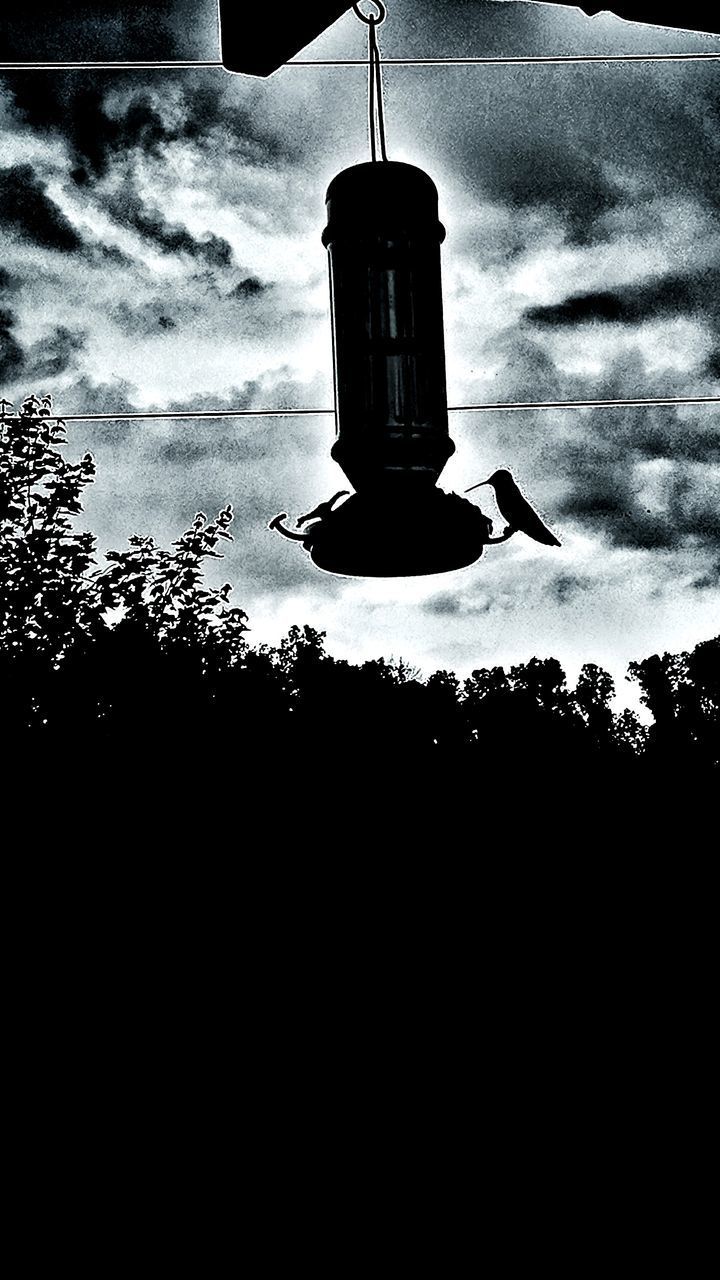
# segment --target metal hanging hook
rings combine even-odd
[[[378,144],[382,161],[388,161],[386,145],[381,62],[376,30],[384,21],[387,15],[387,10],[382,0],[369,0],[377,10],[377,16],[365,14],[360,8],[358,2],[352,5],[354,14],[368,29],[368,121],[371,161],[375,162],[377,158]]]
[[[353,3],[352,8],[357,18],[367,25],[372,26],[382,25],[387,15],[387,11],[385,6],[381,0],[369,0],[378,11],[378,16],[368,15],[364,14],[360,8],[358,3]]]

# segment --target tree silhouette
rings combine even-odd
[[[64,458],[61,449],[66,436],[62,421],[51,421],[51,396],[29,396],[16,414],[6,416],[7,401],[3,401],[0,423],[0,690],[7,723],[28,727],[45,723],[49,693],[58,669],[69,653],[95,639],[100,624],[90,570],[94,562],[94,538],[90,533],[73,531],[73,519],[81,510],[81,493],[96,475],[93,457],[88,453],[75,465]]]
[[[648,737],[648,728],[642,724],[636,714],[631,710],[627,708],[614,717],[611,733],[611,737],[613,745],[618,754],[625,759],[635,756],[642,756],[647,749]]]
[[[48,396],[29,396],[17,411],[4,399],[0,408],[0,704],[6,741],[54,741],[60,754],[72,746],[116,748],[134,759],[142,749],[158,756],[179,747],[196,756],[201,742],[214,760],[224,752],[244,779],[267,767],[308,771],[315,782],[334,774],[341,792],[361,767],[377,787],[397,787],[403,766],[414,769],[420,760],[451,764],[444,786],[456,785],[466,767],[468,782],[502,775],[578,778],[642,776],[658,771],[720,771],[720,637],[698,644],[691,653],[651,655],[629,666],[654,723],[646,728],[629,709],[613,715],[614,681],[598,664],[585,663],[572,690],[557,659],[535,657],[511,667],[476,668],[462,684],[452,671],[438,670],[425,679],[403,659],[374,659],[356,665],[327,654],[325,632],[295,624],[277,646],[248,644],[248,616],[231,602],[232,586],[209,587],[204,572],[231,539],[233,512],[229,503],[211,520],[201,511],[168,550],[149,537],[130,536],[124,550],[108,552],[98,568],[93,534],[76,529],[85,489],[95,479],[95,462],[89,453],[74,462],[65,457],[66,432]],[[417,776],[406,782],[418,802]]]
[[[543,659],[532,658],[527,662],[512,667],[509,673],[510,687],[516,692],[526,694],[546,713],[565,711],[567,707],[566,688],[566,676],[560,663],[555,658]]]
[[[88,575],[94,556],[94,539],[91,534],[73,532],[72,518],[81,511],[82,490],[95,479],[93,456],[85,454],[78,464],[71,464],[60,453],[66,434],[62,421],[50,421],[51,399],[32,396],[24,401],[18,414],[1,420],[0,431],[0,650],[11,657],[41,656],[52,669],[81,637],[92,634],[97,622],[92,582]]]
[[[203,562],[219,556],[218,545],[231,537],[232,508],[228,506],[210,523],[201,512],[168,552],[157,547],[152,538],[130,537],[127,550],[107,553],[108,566],[96,569],[94,535],[74,530],[73,521],[82,511],[82,492],[95,478],[95,462],[88,452],[75,464],[64,458],[65,425],[52,417],[52,397],[29,396],[16,414],[5,400],[0,428],[0,666],[5,716],[19,728],[66,728],[72,720],[76,725],[124,723],[138,714],[141,695],[148,705],[162,700],[162,691],[178,681],[183,667],[207,678],[235,664],[245,650],[246,613],[230,604],[230,584],[215,590],[204,585]]]
[[[641,698],[655,720],[648,733],[648,751],[666,766],[681,762],[688,768],[717,763],[720,753],[720,638],[700,643],[691,653],[653,655],[629,666],[630,673],[641,686]]]
[[[454,673],[444,670],[439,670],[429,676],[425,684],[428,712],[433,730],[433,744],[443,750],[455,750],[465,745],[468,739],[468,728],[464,710],[460,702],[460,683]]]
[[[593,740],[598,747],[607,747],[611,741],[613,729],[613,715],[610,703],[615,693],[615,686],[612,677],[597,664],[585,663],[581,669],[573,695],[573,700],[588,729]]]

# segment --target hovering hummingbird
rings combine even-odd
[[[466,493],[482,485],[491,485],[494,489],[497,506],[512,532],[521,531],[531,538],[546,545],[561,546],[559,541],[544,524],[521,492],[509,470],[505,469],[498,469],[486,480],[465,490]]]

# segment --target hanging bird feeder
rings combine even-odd
[[[284,527],[280,515],[270,525],[305,546],[317,566],[330,572],[356,576],[397,576],[429,574],[461,568],[479,559],[493,525],[474,503],[436,487],[440,474],[455,448],[448,431],[440,254],[445,231],[438,217],[438,192],[429,175],[413,165],[387,160],[379,56],[375,28],[385,17],[384,5],[373,0],[379,17],[367,17],[354,5],[354,11],[369,29],[369,101],[371,160],[341,171],[330,184],[326,198],[328,222],[321,238],[329,255],[335,385],[336,439],[331,452],[356,491],[340,506],[333,505],[342,492],[297,523],[313,520],[302,534]]]
[[[455,447],[448,432],[439,244],[446,234],[438,218],[438,195],[432,180],[420,168],[396,162],[358,164],[337,175],[327,191],[328,223],[322,237],[329,254],[333,327],[337,435],[331,453],[357,492],[327,517],[312,539],[311,554],[316,564],[333,572],[377,576],[431,573],[467,566],[481,555],[488,524],[475,504],[435,488],[440,475]]]

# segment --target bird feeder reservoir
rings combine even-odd
[[[432,180],[417,167],[395,162],[359,164],[339,174],[330,185],[326,197],[328,224],[321,238],[329,253],[335,374],[337,439],[331,453],[356,489],[376,484],[393,475],[435,482],[455,448],[448,433],[440,262],[440,245],[446,233],[438,218],[438,195]]]
[[[332,180],[326,195],[328,221],[322,237],[329,256],[333,336],[336,418],[336,438],[331,452],[357,492],[313,529],[307,546],[316,565],[333,572],[353,575],[386,576],[433,573],[465,566],[480,557],[488,532],[486,519],[474,504],[436,488],[437,480],[455,447],[448,432],[440,257],[445,231],[438,217],[438,191],[427,173],[409,164],[388,161],[358,164],[341,172]]]

